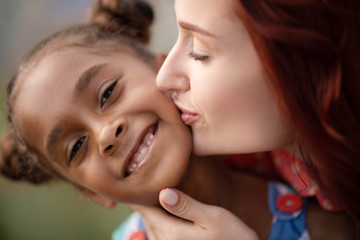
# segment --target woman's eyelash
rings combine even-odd
[[[69,159],[70,164],[72,160],[76,155],[80,149],[84,142],[86,137],[84,136],[82,137],[76,141],[76,142],[72,148],[71,151]]]
[[[205,55],[201,55],[194,53],[196,52],[190,51],[188,54],[188,56],[196,61],[205,61],[209,60],[209,56]]]
[[[103,106],[109,98],[111,95],[113,91],[115,86],[116,86],[117,82],[116,80],[115,82],[111,84],[108,88],[106,88],[102,95],[101,100],[101,107],[103,107]]]

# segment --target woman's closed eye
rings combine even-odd
[[[195,51],[190,51],[188,54],[188,56],[196,61],[204,62],[209,60],[209,56],[205,55],[201,55],[194,52]]]
[[[113,82],[110,86],[106,88],[101,97],[101,101],[100,106],[103,107],[104,105],[110,97],[113,92],[114,89],[118,81]]]
[[[73,159],[80,150],[86,138],[84,135],[83,137],[82,137],[76,141],[74,145],[72,146],[69,158],[69,163],[71,163]]]

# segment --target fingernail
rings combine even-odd
[[[178,194],[173,190],[169,188],[165,188],[165,194],[164,192],[162,200],[169,205],[175,205],[177,203],[178,199]]]

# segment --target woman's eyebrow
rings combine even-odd
[[[199,34],[208,36],[213,38],[217,38],[218,37],[214,34],[196,25],[182,21],[179,21],[178,23],[180,27],[186,30],[193,32],[199,33]]]
[[[78,79],[74,89],[73,95],[75,99],[80,97],[84,92],[90,84],[95,78],[97,74],[103,70],[108,64],[104,63],[102,64],[97,64],[90,67],[82,73]]]

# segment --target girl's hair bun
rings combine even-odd
[[[39,162],[34,159],[33,155],[28,152],[25,148],[20,145],[13,131],[9,131],[3,134],[1,141],[0,169],[1,174],[12,180],[19,181],[26,181],[34,184],[38,184],[47,182],[54,178],[48,172],[44,171]]]
[[[154,18],[153,8],[146,2],[142,0],[96,0],[90,12],[90,19],[91,23],[111,33],[117,33],[135,40],[136,42],[147,43],[150,41],[150,27]]]

